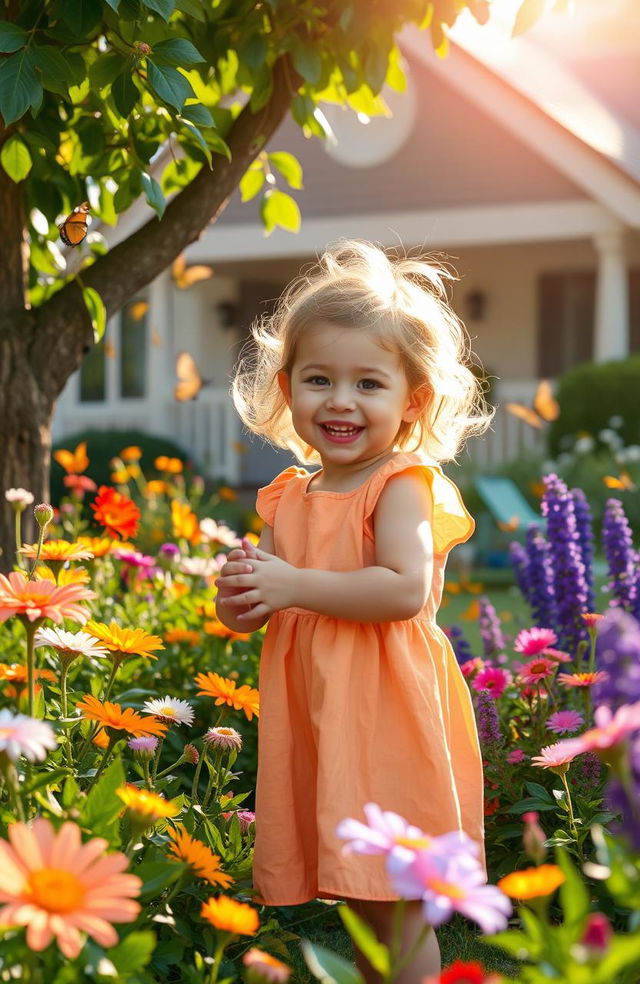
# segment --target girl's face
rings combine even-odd
[[[399,354],[385,349],[365,331],[322,322],[306,330],[298,341],[290,375],[283,372],[279,374],[280,385],[292,413],[293,425],[299,437],[318,451],[324,466],[361,468],[392,451],[401,423],[415,420],[423,404],[417,394],[411,394]]]

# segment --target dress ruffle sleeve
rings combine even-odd
[[[256,500],[256,512],[269,525],[273,527],[277,508],[285,488],[292,479],[300,477],[308,477],[305,470],[292,465],[275,477],[270,484],[258,490]]]
[[[432,527],[435,554],[440,555],[446,554],[455,546],[468,540],[474,531],[475,523],[464,504],[460,493],[454,482],[444,475],[439,465],[423,461],[417,454],[401,454],[392,459],[375,474],[369,486],[365,508],[365,532],[373,539],[373,516],[378,499],[387,481],[394,475],[407,471],[411,471],[422,476],[430,488],[433,502]]]

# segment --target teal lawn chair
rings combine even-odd
[[[476,544],[480,560],[492,567],[505,567],[509,565],[508,543],[514,539],[522,541],[530,525],[542,526],[544,520],[530,505],[514,482],[510,478],[502,476],[477,476],[474,483],[494,522],[490,522],[488,515],[478,517]]]

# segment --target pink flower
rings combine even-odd
[[[0,710],[0,755],[4,754],[14,763],[20,755],[32,762],[44,760],[48,751],[56,748],[57,743],[55,734],[50,724],[26,716],[22,714],[13,714],[8,708]]]
[[[528,656],[535,656],[542,653],[557,642],[557,637],[554,631],[550,629],[537,627],[533,627],[530,629],[522,630],[515,639],[514,646],[514,650]]]
[[[542,655],[551,659],[558,663],[564,663],[571,662],[572,658],[570,654],[553,648],[548,648],[543,651]]]
[[[461,672],[465,678],[472,676],[475,673],[482,670],[485,665],[482,659],[477,657],[466,661],[460,665]]]
[[[418,852],[409,864],[401,859],[389,855],[388,866],[394,890],[404,898],[422,900],[425,921],[434,926],[440,925],[457,912],[476,922],[486,935],[505,928],[512,909],[510,901],[496,886],[486,884],[486,877],[482,868],[474,857],[461,853],[450,856],[435,854],[429,850],[423,850]]]
[[[568,765],[580,752],[566,747],[576,740],[569,739],[550,746],[543,747],[539,755],[531,758],[532,765],[544,768],[557,769]]]
[[[507,764],[518,764],[526,760],[527,756],[522,749],[517,748],[509,752],[506,758]]]
[[[586,672],[569,674],[561,672],[558,676],[558,682],[570,687],[589,687],[597,683],[608,679],[608,673],[604,671],[597,671],[593,672]]]
[[[606,915],[599,912],[595,912],[589,914],[581,941],[581,944],[589,950],[593,952],[594,957],[601,958],[604,953],[608,948],[613,931],[612,927]]]
[[[640,728],[640,701],[633,704],[621,706],[614,715],[608,707],[603,705],[597,708],[594,713],[595,722],[597,726],[574,738],[566,739],[554,747],[561,748],[572,757],[585,752],[598,751],[605,751],[621,743],[631,734]]]
[[[506,670],[493,667],[487,667],[477,674],[472,683],[474,690],[486,690],[495,698],[499,698],[503,693],[506,687],[512,680],[511,674]]]
[[[579,712],[572,710],[564,710],[556,712],[549,717],[546,724],[548,730],[557,734],[563,734],[572,733],[578,730],[584,724],[584,720],[582,716]]]
[[[0,623],[15,615],[25,618],[31,623],[48,618],[59,624],[66,618],[83,624],[87,619],[89,614],[79,603],[95,598],[95,593],[82,585],[75,583],[58,586],[53,581],[43,580],[29,581],[21,572],[13,571],[7,576],[0,574]]]
[[[546,679],[554,673],[557,665],[550,659],[540,656],[521,667],[519,674],[521,679],[527,684],[534,684]]]

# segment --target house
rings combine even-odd
[[[307,140],[292,120],[285,121],[267,149],[293,151],[304,168],[304,190],[293,193],[302,208],[303,224],[298,236],[278,230],[265,239],[256,200],[242,205],[237,194],[221,217],[186,253],[188,264],[212,264],[216,275],[186,290],[177,290],[168,271],[147,289],[148,310],[141,318],[133,302],[109,324],[105,341],[91,352],[60,398],[54,423],[55,440],[84,427],[138,427],[170,436],[187,448],[208,472],[236,485],[265,483],[289,457],[244,434],[228,396],[229,374],[252,320],[327,243],[341,237],[358,237],[447,253],[460,275],[452,298],[484,366],[495,379],[493,400],[530,402],[540,377],[553,378],[580,361],[617,359],[640,349],[640,17],[636,0],[609,0],[607,5],[584,0],[576,22],[556,16],[527,35],[510,41],[501,26],[480,28],[469,18],[456,25],[448,58],[435,57],[427,36],[409,30],[400,39],[409,77],[409,92],[389,95],[394,116],[363,121],[336,106],[324,108],[337,140],[325,147],[317,139]],[[538,438],[524,424],[499,410],[493,431],[470,444],[469,454],[488,467]],[[194,401],[179,405],[173,398],[176,353],[189,351],[209,383]],[[146,203],[138,202],[107,237],[115,242],[149,216]]]

